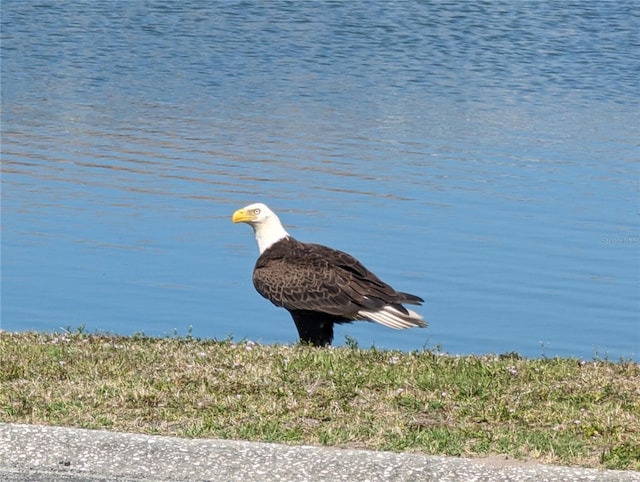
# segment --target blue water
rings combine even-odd
[[[258,296],[250,282],[258,247],[248,226],[231,224],[232,211],[254,201],[268,202],[298,239],[326,244],[352,253],[395,288],[425,297],[421,312],[431,324],[426,330],[397,331],[365,322],[336,329],[338,346],[350,335],[361,345],[407,350],[438,347],[449,353],[519,352],[527,356],[624,357],[640,360],[640,8],[636,2],[220,2],[32,2],[2,1],[2,329],[16,331],[70,328],[156,335],[191,333],[198,337],[249,339],[264,343],[294,343],[297,334],[289,315]]]

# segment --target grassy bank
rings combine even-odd
[[[351,348],[325,349],[302,346],[272,346],[181,338],[124,337],[82,334],[17,334],[0,332],[0,420],[6,422],[60,425],[187,437],[210,437],[376,449],[474,457],[500,454],[558,464],[640,470],[640,366],[635,362],[581,361],[574,359],[524,359],[516,355],[454,357],[428,351],[409,353]]]

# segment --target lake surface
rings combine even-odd
[[[268,202],[297,239],[325,244],[351,253],[395,288],[427,299],[420,311],[431,324],[426,330],[397,331],[368,323],[344,325],[336,329],[336,345],[353,336],[361,346],[408,350],[439,347],[450,354],[519,352],[528,356],[622,357],[640,360],[640,55],[640,7],[636,1],[606,2],[198,2],[194,1],[68,2],[2,1],[2,329],[11,331],[72,329],[82,326],[88,331],[248,339],[263,343],[292,343],[298,337],[288,313],[258,296],[250,281],[258,249],[249,226],[231,224],[232,211],[254,201]]]

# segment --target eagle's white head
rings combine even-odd
[[[244,222],[250,225],[254,230],[260,253],[261,254],[273,244],[289,235],[282,225],[278,217],[269,207],[262,203],[255,203],[249,205],[234,212],[232,219],[233,223]]]

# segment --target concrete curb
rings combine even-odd
[[[397,453],[221,440],[193,439],[118,433],[99,430],[8,424],[0,424],[0,480],[12,481],[131,481],[319,481],[530,481],[640,481],[640,473],[550,466],[494,459],[479,460]]]

